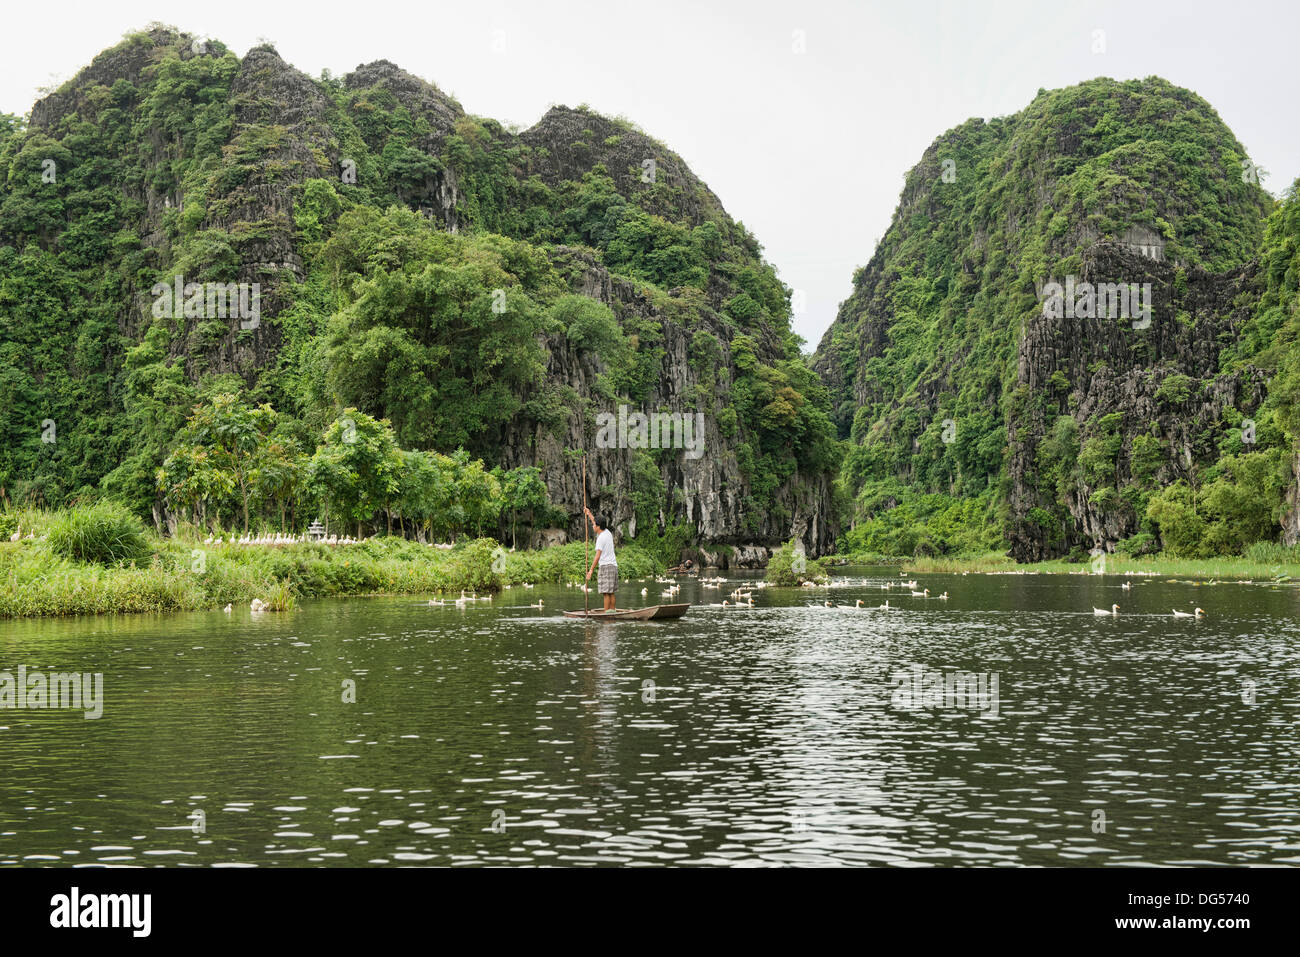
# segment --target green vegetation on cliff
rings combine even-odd
[[[821,482],[836,462],[828,396],[802,358],[789,325],[789,294],[749,234],[675,155],[623,120],[557,108],[523,135],[471,115],[436,88],[381,60],[343,78],[302,76],[262,46],[241,59],[217,42],[196,47],[190,37],[159,27],[127,38],[34,108],[30,121],[0,117],[0,424],[0,497],[16,504],[54,507],[107,495],[156,520],[302,528],[311,517],[439,536],[469,530],[515,536],[569,517],[548,502],[556,488],[571,492],[572,449],[586,446],[594,413],[620,403],[708,412],[720,443],[705,465],[736,470],[746,514],[791,520],[786,502],[803,482]],[[505,498],[494,516],[446,517],[446,460],[477,461]],[[659,477],[635,490],[654,537],[685,521],[685,503],[666,484],[671,463],[659,452],[646,458]],[[260,315],[213,313],[211,292],[160,308],[157,295],[175,283],[259,285]],[[338,453],[362,421],[385,434],[371,474],[351,475],[360,453]],[[689,375],[664,342],[670,325],[690,331]],[[541,452],[547,434],[564,452]],[[683,380],[690,393],[666,391]]]
[[[1086,553],[1089,547],[1190,548],[1199,553],[1236,552],[1252,540],[1279,538],[1294,433],[1287,421],[1294,334],[1296,215],[1294,201],[1278,206],[1257,184],[1244,149],[1204,100],[1155,77],[1141,81],[1093,80],[1065,90],[1042,91],[1024,111],[1010,117],[971,121],[941,136],[909,174],[892,224],[821,344],[813,364],[830,387],[840,434],[850,442],[840,480],[853,500],[841,551],[899,555],[974,554],[1009,543],[1020,558]],[[1042,321],[1041,287],[1067,278],[1154,284],[1154,326],[1128,321],[1137,315],[1056,328]],[[1277,368],[1263,411],[1258,409],[1263,380]]]

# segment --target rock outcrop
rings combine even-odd
[[[1018,345],[1017,390],[1008,420],[1011,555],[1024,562],[1058,557],[1078,548],[1113,550],[1115,543],[1138,532],[1140,518],[1112,491],[1134,482],[1158,488],[1180,479],[1190,480],[1219,456],[1218,444],[1231,409],[1249,417],[1266,397],[1268,372],[1252,367],[1223,373],[1219,359],[1248,318],[1253,264],[1223,275],[1192,268],[1184,272],[1124,243],[1099,243],[1086,252],[1078,282],[1151,284],[1150,325],[1132,309],[1130,316],[1046,317],[1039,311],[1026,322]],[[1103,486],[1070,480],[1064,496],[1071,522],[1049,520],[1059,488],[1040,488],[1037,461],[1039,447],[1063,416],[1073,420],[1080,445],[1091,438],[1110,437],[1115,448],[1113,472]],[[1134,440],[1140,437],[1158,440],[1159,458],[1143,462],[1142,474],[1134,474]],[[1098,422],[1112,413],[1121,417],[1103,427]]]

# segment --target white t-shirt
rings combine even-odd
[[[609,529],[605,529],[598,536],[595,544],[595,548],[600,551],[599,565],[617,565],[615,554],[613,536]]]

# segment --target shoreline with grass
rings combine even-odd
[[[240,544],[232,537],[217,545],[191,525],[164,539],[144,527],[137,517],[115,505],[101,503],[57,512],[30,509],[0,513],[0,619],[207,610],[263,603],[267,611],[290,611],[300,599],[410,595],[438,598],[470,592],[488,595],[517,584],[582,582],[588,559],[580,542],[511,552],[490,538],[467,538],[451,546],[432,546],[389,534],[351,543]],[[842,559],[856,565],[895,565],[905,573],[1050,574],[1097,574],[1092,560],[1018,564],[1001,552],[953,557],[895,558],[860,553],[810,560],[790,541],[774,552],[765,579],[780,586],[825,581]],[[1300,581],[1300,548],[1258,542],[1240,556],[1200,557],[1105,555],[1104,574],[1234,581]],[[671,541],[660,539],[646,545],[630,541],[618,546],[622,579],[657,577],[671,564]]]
[[[1239,556],[1191,557],[1158,555],[1132,556],[1120,554],[1105,554],[1104,572],[1094,569],[1092,556],[1081,562],[1062,559],[1032,563],[1018,563],[1001,552],[990,552],[978,555],[907,558],[891,558],[875,555],[842,555],[833,557],[831,568],[845,558],[850,565],[897,565],[904,573],[993,574],[1056,574],[1176,577],[1190,579],[1249,581],[1277,581],[1300,580],[1300,548],[1258,542]]]
[[[467,592],[494,593],[511,584],[581,582],[586,569],[582,542],[575,542],[527,551],[508,551],[492,538],[465,539],[449,548],[422,544],[397,536],[380,536],[342,546],[310,542],[266,545],[240,544],[229,538],[222,544],[209,544],[191,527],[168,539],[157,536],[128,513],[110,506],[92,506],[63,512],[24,510],[10,523],[14,529],[0,538],[0,619],[221,609],[228,604],[247,609],[256,598],[265,603],[268,611],[291,610],[299,599],[404,595],[439,597]],[[623,578],[644,578],[661,573],[668,563],[632,541],[618,548]]]

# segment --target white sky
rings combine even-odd
[[[1040,0],[898,0],[888,3],[871,0],[641,0],[458,0],[454,3],[320,0],[307,4],[222,0],[218,2],[67,1],[10,5],[0,39],[0,110],[26,115],[39,87],[70,78],[100,51],[153,20],[223,41],[241,56],[261,38],[270,39],[287,61],[314,77],[325,67],[340,75],[374,59],[386,59],[456,95],[468,112],[528,127],[552,104],[587,104],[604,114],[623,114],[676,151],[756,235],[787,284],[803,293],[807,308],[795,318],[795,330],[814,347],[851,288],[851,277],[888,226],[906,172],[939,134],[973,116],[1007,115],[1025,107],[1039,88],[1056,88],[1101,75],[1122,79],[1156,74],[1199,93],[1214,107],[1268,175],[1263,184],[1277,194],[1300,173],[1300,132],[1295,44],[1300,5],[1281,2],[1044,2]],[[1104,31],[1104,52],[1093,52],[1096,30]],[[803,31],[805,53],[795,53],[795,31]]]

